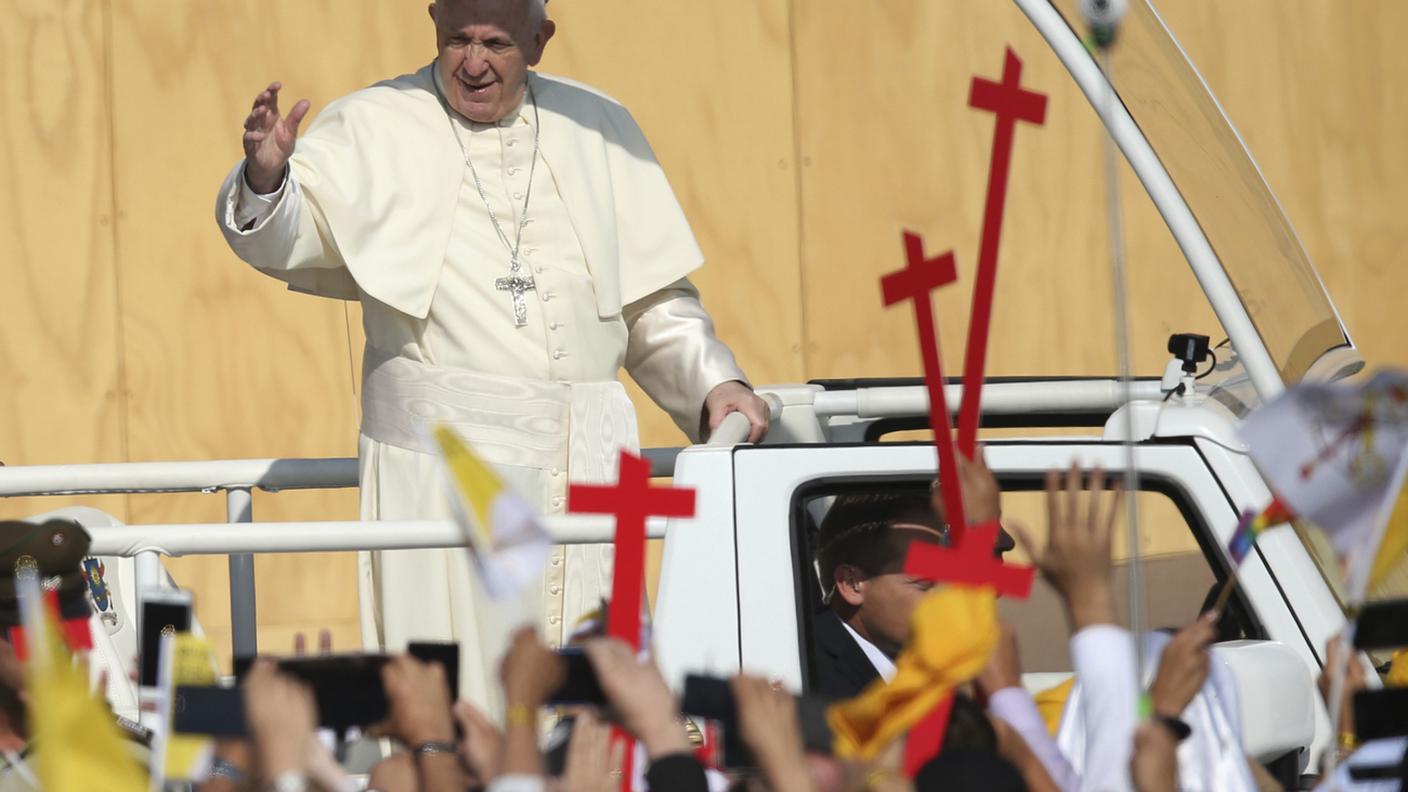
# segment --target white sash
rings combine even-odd
[[[573,481],[603,481],[609,477],[620,449],[638,450],[638,431],[633,407],[620,382],[561,383],[502,376],[428,365],[404,357],[389,356],[368,346],[364,360],[362,433],[372,440],[426,454],[437,453],[428,430],[432,423],[446,423],[472,444],[476,452],[490,464],[550,470],[565,469]]]

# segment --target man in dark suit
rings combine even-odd
[[[889,679],[894,673],[894,660],[908,636],[911,617],[920,600],[934,586],[933,582],[902,573],[910,542],[946,544],[948,531],[938,491],[890,490],[840,495],[822,520],[817,541],[816,560],[826,605],[814,614],[812,628],[814,667],[810,691],[833,698],[851,698],[877,678]],[[975,524],[998,518],[1001,498],[996,481],[979,453],[975,462],[960,458],[959,475],[969,520]],[[1012,539],[1001,531],[995,553],[1005,552],[1013,546]]]

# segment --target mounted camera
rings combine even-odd
[[[1180,396],[1188,399],[1193,396],[1198,367],[1213,354],[1210,348],[1208,336],[1188,333],[1181,333],[1170,336],[1167,347],[1175,359],[1168,362],[1161,383],[1161,389],[1165,396],[1165,401],[1174,396]]]
[[[1198,368],[1210,355],[1210,340],[1208,336],[1193,334],[1175,334],[1170,337],[1168,344],[1168,350],[1177,360],[1182,361],[1181,370],[1188,374],[1195,374]]]

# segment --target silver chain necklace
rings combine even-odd
[[[532,275],[524,276],[521,271],[520,251],[523,230],[528,220],[527,212],[531,196],[531,188],[539,152],[540,117],[532,87],[529,83],[526,90],[534,111],[534,123],[533,148],[527,187],[524,195],[523,206],[512,244],[503,229],[493,209],[473,161],[458,133],[445,96],[440,95],[452,133],[471,172],[476,187],[498,237],[510,255],[509,276],[495,279],[495,289],[509,292],[512,300],[515,327],[527,326],[527,308],[525,292],[537,290]]]

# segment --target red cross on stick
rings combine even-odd
[[[649,462],[622,449],[618,471],[618,483],[614,486],[588,485],[571,485],[568,492],[568,511],[574,513],[611,514],[615,516],[613,586],[606,621],[609,636],[623,641],[639,652],[640,646],[647,517],[651,516],[692,517],[695,512],[695,490],[651,486]],[[630,792],[633,779],[633,751],[628,744],[624,754],[621,792]],[[613,730],[613,742],[629,740],[620,728]]]
[[[1020,88],[1022,63],[1009,45],[1006,54],[1001,83],[977,77],[972,79],[969,106],[996,114],[996,128],[993,142],[977,269],[964,364],[964,384],[958,424],[958,445],[960,452],[971,459],[975,450],[980,411],[980,402],[995,285],[996,271],[1015,126],[1018,120],[1040,125],[1044,122],[1046,96]]]
[[[922,236],[906,231],[903,236],[907,260],[907,268],[884,276],[881,281],[884,303],[887,307],[906,300],[913,300],[916,325],[929,399],[929,415],[938,455],[941,490],[951,538],[960,536],[966,523],[959,483],[950,415],[947,405],[939,350],[937,329],[933,315],[931,294],[933,290],[957,280],[955,260],[951,250],[931,259],[925,259]]]
[[[991,585],[1002,593],[1021,598],[1028,596],[1033,576],[1032,568],[1006,565],[991,555],[998,526],[995,521],[967,529],[957,475],[955,452],[929,291],[957,280],[951,251],[932,260],[924,259],[922,238],[907,231],[904,236],[908,267],[881,279],[886,306],[912,298],[930,402],[930,420],[939,457],[942,493],[950,527],[950,547],[911,546],[904,571],[947,582],[970,585]],[[1045,97],[1020,88],[1021,62],[1008,47],[1001,84],[975,77],[971,86],[969,105],[998,115],[967,344],[957,447],[970,460],[975,450],[1000,237],[1014,129],[1018,119],[1038,124],[1044,121]],[[953,706],[950,694],[912,728],[906,746],[905,771],[911,777],[940,750]]]

